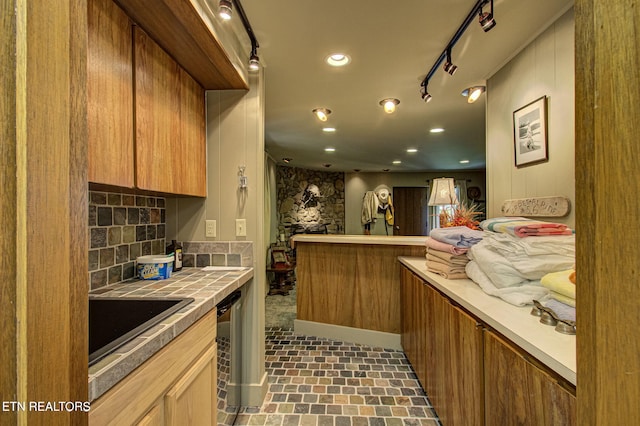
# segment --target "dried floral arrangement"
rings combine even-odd
[[[479,230],[479,221],[475,218],[483,213],[479,211],[479,207],[476,203],[472,203],[467,206],[462,204],[455,208],[452,213],[444,210],[440,213],[440,226],[445,227],[466,226],[471,229]]]

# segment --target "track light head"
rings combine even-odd
[[[224,20],[230,20],[232,15],[232,1],[230,0],[220,0],[219,3],[218,15]]]
[[[255,52],[252,52],[250,56],[249,63],[249,70],[254,71],[255,71],[259,70],[260,66],[259,58]]]
[[[497,24],[493,16],[493,0],[491,0],[490,5],[490,12],[483,12],[481,6],[479,12],[479,22],[484,32],[490,31]]]
[[[446,61],[443,67],[444,71],[450,74],[450,75],[454,75],[457,70],[458,67],[452,63],[451,54],[451,47],[448,47],[446,53]]]
[[[449,62],[446,62],[443,68],[445,69],[443,70],[451,75],[454,75],[457,70],[457,66]]]
[[[427,103],[431,101],[432,97],[428,92],[427,88],[427,84],[426,83],[422,85],[420,89],[421,97],[424,102]]]

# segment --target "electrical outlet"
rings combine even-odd
[[[236,236],[246,236],[246,219],[236,219]]]
[[[216,237],[216,220],[206,220],[205,223],[205,236],[208,237]]]

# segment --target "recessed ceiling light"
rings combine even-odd
[[[348,55],[341,53],[335,53],[330,55],[325,58],[325,62],[331,66],[338,67],[344,66],[348,64],[350,62],[350,58]]]
[[[321,129],[323,130],[322,131],[327,133],[331,133],[336,132],[336,129],[332,127],[325,127]]]
[[[442,128],[434,128],[430,129],[430,132],[433,133],[440,133],[444,132],[444,129]]]
[[[397,165],[402,163],[402,161],[400,160],[394,160],[392,163],[392,164]]]
[[[326,153],[327,152],[335,152],[336,149],[332,147],[328,147],[324,149]]]
[[[405,151],[408,153],[416,153],[418,150],[415,148],[410,148]]]
[[[316,116],[319,120],[324,122],[327,121],[329,114],[331,114],[331,110],[330,110],[326,108],[316,108],[311,111],[316,115]]]
[[[385,112],[389,114],[393,113],[395,111],[396,107],[400,102],[398,99],[392,98],[387,98],[382,100],[378,103],[383,107]]]
[[[460,160],[459,163],[462,164],[468,164],[469,162],[469,160]]]

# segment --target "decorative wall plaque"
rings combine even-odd
[[[501,210],[504,216],[546,217],[563,217],[569,214],[570,210],[570,201],[568,198],[559,196],[551,196],[547,197],[537,197],[517,199],[505,200],[502,205]]]

